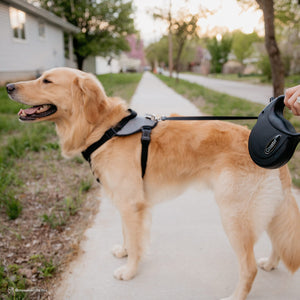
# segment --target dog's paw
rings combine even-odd
[[[115,257],[120,258],[126,257],[128,254],[126,248],[122,247],[124,246],[119,245],[115,245],[112,249],[112,252]]]
[[[117,269],[114,273],[114,277],[119,280],[129,280],[133,278],[136,274],[136,270],[135,268],[131,268],[127,265],[125,265]]]
[[[260,268],[264,270],[269,272],[270,271],[276,268],[277,267],[277,263],[276,265],[271,262],[269,258],[262,258],[258,260],[258,263],[257,263]]]
[[[229,296],[231,297],[222,298],[219,300],[234,300],[233,296]]]

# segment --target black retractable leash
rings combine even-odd
[[[300,141],[300,133],[297,133],[292,124],[283,117],[284,101],[285,96],[283,95],[276,98],[271,98],[269,103],[260,114],[258,117],[244,116],[207,116],[185,117],[161,117],[161,120],[234,120],[257,119],[257,121],[250,134],[248,145],[249,153],[253,161],[259,166],[264,168],[273,169],[281,167],[289,161],[293,155],[297,146]]]
[[[275,98],[271,98],[270,103],[260,114],[257,121],[250,134],[248,146],[250,155],[253,161],[258,165],[264,168],[272,169],[281,167],[289,161],[293,155],[296,148],[300,140],[300,133],[297,133],[292,124],[283,117],[284,103],[284,95]]]

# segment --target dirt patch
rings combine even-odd
[[[99,194],[99,186],[92,176],[88,164],[80,158],[69,160],[62,158],[58,150],[50,150],[37,153],[29,153],[26,158],[18,160],[16,164],[18,175],[23,184],[17,197],[22,205],[22,214],[15,220],[9,220],[4,210],[0,212],[1,223],[0,228],[0,255],[1,263],[0,278],[2,289],[0,299],[10,299],[15,292],[16,299],[52,299],[52,289],[56,280],[72,259],[78,254],[79,244],[83,236],[84,231],[89,227],[98,211],[100,201]],[[17,289],[26,291],[17,291]]]

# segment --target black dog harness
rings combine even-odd
[[[142,147],[141,154],[141,160],[142,178],[144,177],[146,170],[148,155],[148,149],[151,139],[151,132],[153,128],[157,125],[158,121],[177,120],[181,121],[182,120],[235,120],[254,119],[258,118],[249,116],[248,117],[238,116],[198,116],[176,117],[167,117],[163,116],[158,118],[154,115],[147,115],[144,117],[139,117],[135,111],[129,109],[129,115],[124,118],[114,127],[108,129],[100,139],[91,145],[84,151],[82,153],[83,157],[91,164],[91,154],[102,145],[113,137],[118,136],[126,136],[134,134],[140,132],[142,133],[141,140]]]
[[[146,117],[139,117],[135,111],[128,109],[130,114],[124,118],[114,127],[108,129],[100,139],[91,145],[84,151],[82,153],[83,157],[91,164],[91,154],[97,149],[110,139],[115,136],[126,136],[134,134],[140,132],[142,133],[141,139],[142,149],[141,154],[141,158],[142,178],[144,177],[146,169],[148,154],[148,148],[150,143],[151,137],[151,133],[152,129],[156,126],[158,121],[155,119],[150,119]]]

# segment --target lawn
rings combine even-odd
[[[41,123],[29,124],[19,122],[17,114],[22,105],[9,100],[4,87],[0,87],[0,229],[0,295],[7,294],[8,288],[18,288],[22,289],[36,286],[48,288],[51,284],[51,278],[55,277],[65,265],[68,260],[77,253],[78,245],[83,232],[88,225],[99,206],[98,187],[93,178],[87,163],[79,156],[71,160],[64,159],[60,153],[60,147],[56,136],[54,123]],[[129,102],[143,74],[108,74],[98,76],[109,96],[119,96]],[[25,294],[19,293],[15,299],[25,299]]]
[[[234,115],[257,116],[263,108],[263,105],[255,103],[239,98],[211,90],[197,84],[180,79],[177,83],[176,79],[161,75],[156,75],[164,82],[178,93],[184,96],[197,106],[203,113],[210,115]],[[293,182],[297,187],[300,187],[300,147],[298,146],[293,157],[289,163],[289,167],[292,174]],[[294,126],[297,132],[300,132],[300,118],[293,116],[290,112],[285,112],[285,116]],[[235,123],[248,126],[250,128],[254,127],[255,121],[236,121]]]

